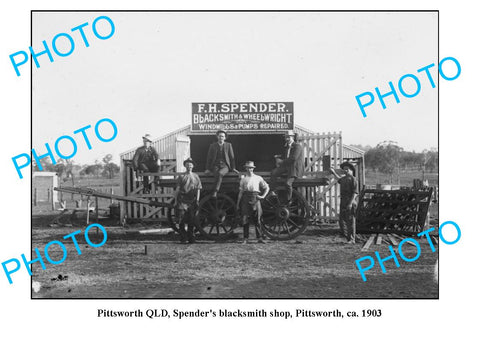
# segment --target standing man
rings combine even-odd
[[[243,243],[247,243],[249,236],[249,228],[250,226],[249,219],[254,218],[256,234],[259,243],[264,243],[263,238],[263,233],[261,229],[261,224],[262,210],[260,200],[265,198],[269,191],[269,186],[263,178],[253,173],[255,166],[253,161],[247,161],[244,166],[247,172],[246,176],[242,177],[239,188],[239,192],[237,202],[237,207],[241,212],[241,222],[243,226],[244,234],[244,238]]]
[[[197,209],[200,196],[200,191],[202,188],[201,180],[197,174],[193,173],[193,169],[195,165],[193,159],[189,158],[182,162],[186,169],[185,173],[178,176],[177,181],[176,190],[174,193],[174,198],[175,212],[179,226],[180,237],[181,243],[187,243],[185,242],[194,243],[195,242],[194,235],[194,222],[195,212]],[[188,231],[185,230],[185,224],[188,224]]]
[[[212,196],[216,198],[222,182],[224,176],[230,171],[238,172],[236,169],[233,148],[231,144],[225,141],[227,137],[227,133],[223,130],[219,130],[216,132],[217,142],[211,144],[209,148],[207,156],[206,169],[205,173],[209,173],[213,172],[215,180],[215,184],[214,191]]]
[[[143,172],[158,172],[160,164],[160,160],[156,151],[151,145],[152,142],[149,134],[142,137],[144,145],[136,150],[133,159],[133,168],[137,173],[137,177]],[[149,176],[143,176],[143,193],[150,193],[149,186]],[[155,180],[158,181],[158,176],[155,176]]]
[[[288,201],[290,201],[292,197],[293,188],[292,186],[295,179],[296,178],[303,176],[305,167],[304,160],[303,146],[299,143],[295,141],[295,135],[294,131],[290,130],[285,134],[285,142],[283,156],[282,154],[283,159],[276,157],[277,167],[271,171],[271,183],[272,195],[278,184],[278,177],[285,175],[287,176],[286,184]]]
[[[340,177],[332,167],[330,171],[340,184],[340,205],[339,226],[348,243],[352,244],[355,243],[355,212],[356,204],[355,199],[358,194],[358,183],[355,177],[355,168],[350,162],[345,162],[340,165],[341,169],[345,171],[345,175]]]

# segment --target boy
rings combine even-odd
[[[355,177],[355,168],[350,162],[345,162],[340,165],[341,169],[345,171],[345,175],[341,177],[337,174],[333,168],[330,168],[330,171],[340,184],[340,205],[339,226],[343,235],[347,238],[347,243],[351,244],[355,244],[355,208],[356,206],[355,199],[358,194],[358,183]]]

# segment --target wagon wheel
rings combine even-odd
[[[287,203],[286,199],[282,199],[286,196],[286,192],[282,190],[283,191],[277,191],[277,195],[268,195],[263,201],[262,199],[263,221],[262,226],[266,235],[271,239],[276,240],[289,240],[294,238],[303,233],[307,226],[309,211],[308,204],[302,195],[297,191],[293,189],[291,201]]]
[[[196,218],[196,226],[201,235],[212,240],[223,240],[233,235],[233,232],[237,224],[236,217],[237,215],[235,202],[227,195],[219,193],[217,199],[213,198],[211,193],[200,200],[198,211]]]

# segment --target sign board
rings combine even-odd
[[[293,102],[220,102],[216,103],[208,102],[203,103],[192,103],[192,119],[191,132],[214,132],[219,129],[223,129],[229,132],[260,132],[293,130],[294,124]]]

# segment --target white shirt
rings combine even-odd
[[[241,179],[239,187],[239,190],[243,192],[245,191],[254,192],[261,192],[261,189],[265,190],[269,187],[265,180],[262,177],[255,174],[252,174],[252,176],[246,176]]]

